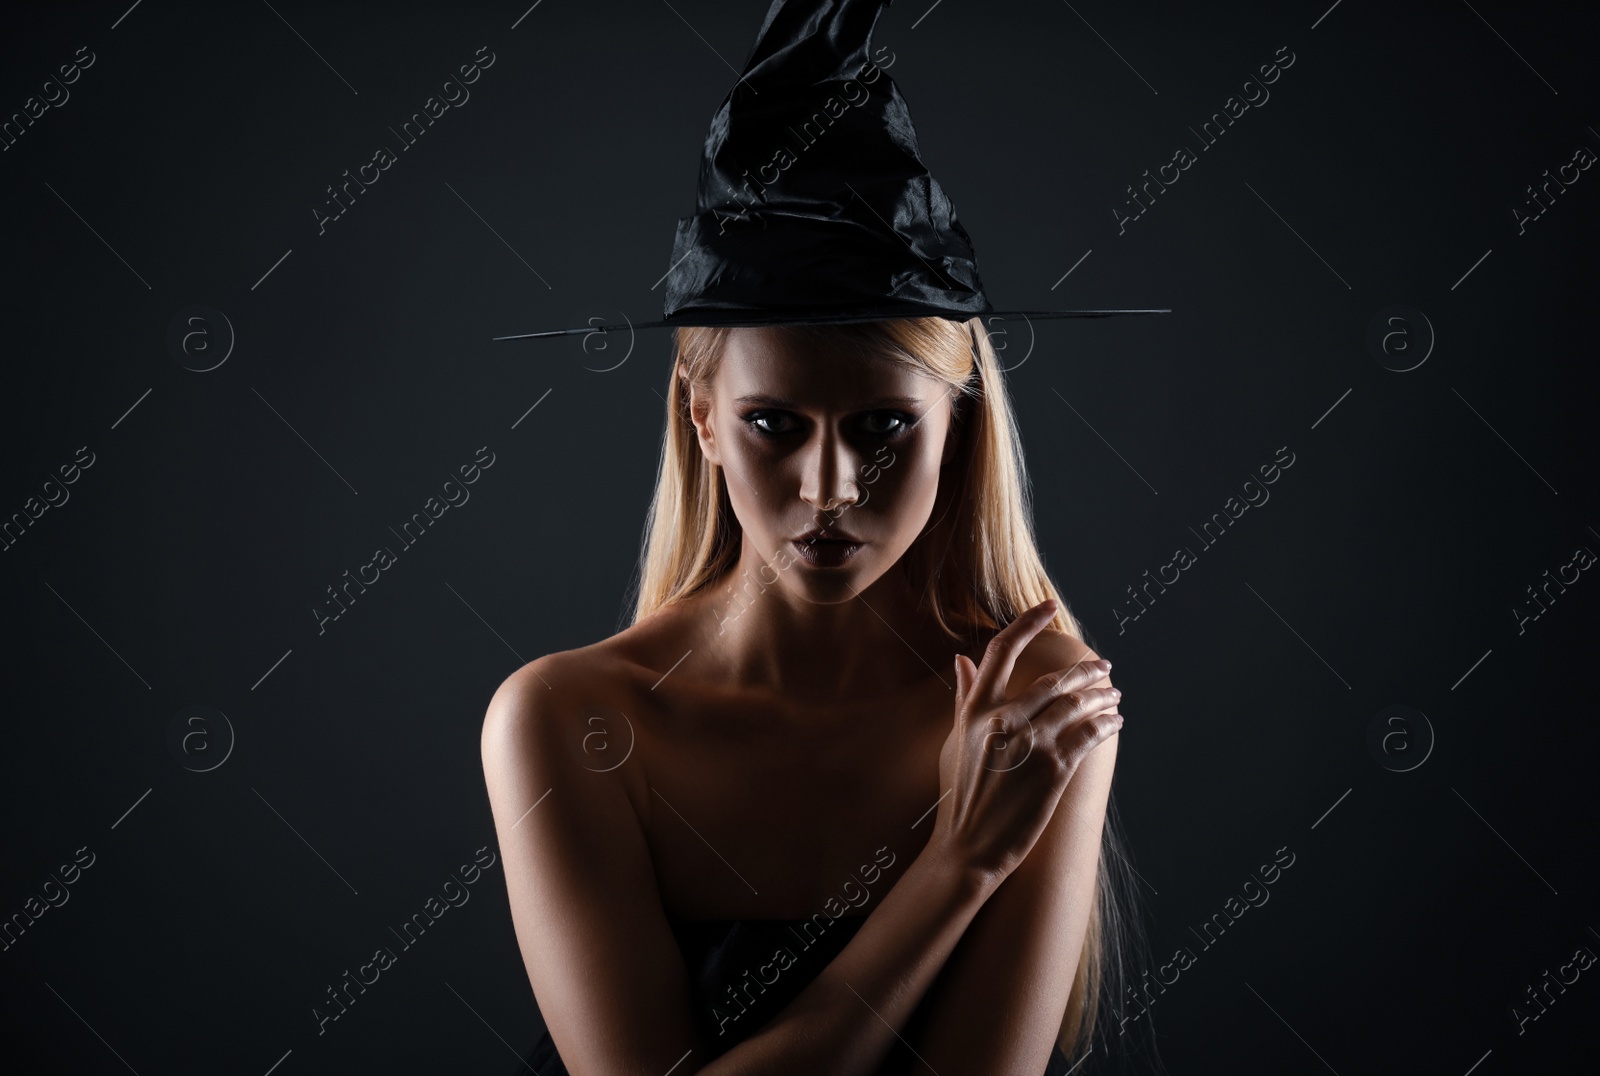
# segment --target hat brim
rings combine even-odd
[[[589,325],[494,337],[494,341],[521,340],[613,331],[684,327],[726,327],[857,323],[901,318],[940,316],[955,320],[1006,318],[1040,319],[1073,318],[1095,318],[1126,315],[1171,314],[1171,308],[1149,308],[1145,309],[1035,310],[990,311],[981,313],[952,315],[927,312],[851,315],[822,314],[813,316],[760,314],[747,311],[701,311],[693,315],[668,320],[662,319],[634,324],[628,321],[604,325]]]

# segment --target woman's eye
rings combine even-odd
[[[864,419],[865,432],[873,436],[894,437],[904,432],[914,425],[915,417],[897,412],[874,412]],[[880,428],[876,424],[884,422],[891,424]]]
[[[894,411],[869,412],[862,420],[862,432],[871,437],[887,439],[897,437],[915,425],[916,416]],[[758,432],[770,438],[794,432],[790,416],[782,412],[768,411],[757,411],[745,416],[745,421]]]
[[[774,429],[761,424],[766,423],[783,423],[787,417],[779,413],[762,411],[753,413],[745,417],[746,421],[760,433],[770,436],[775,436],[789,431],[783,428]]]

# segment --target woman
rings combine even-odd
[[[1033,541],[1025,471],[997,358],[981,321],[926,316],[850,324],[678,328],[664,454],[651,513],[634,623],[609,640],[543,657],[508,677],[490,702],[483,729],[483,759],[519,945],[548,1034],[527,1060],[540,1073],[864,1074],[895,1071],[1064,1073],[1090,1039],[1103,975],[1116,970],[1116,911],[1105,820],[1119,728],[1118,693],[1049,579]]]

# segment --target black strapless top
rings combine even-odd
[[[693,1011],[715,1058],[750,1036],[788,1005],[843,949],[867,917],[856,916],[837,919],[823,932],[810,920],[681,920],[668,916],[691,978]],[[540,1076],[570,1076],[547,1029],[518,1068],[518,1074],[530,1068]],[[898,1037],[878,1074],[884,1076],[912,1073],[915,1056]],[[1042,1076],[1065,1076],[1071,1070],[1068,1060],[1057,1044]],[[918,1007],[901,1033],[910,1038],[927,1016],[923,1006]]]

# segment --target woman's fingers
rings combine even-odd
[[[1117,713],[1101,713],[1067,726],[1057,740],[1057,750],[1069,779],[1083,759],[1092,750],[1118,732],[1123,724],[1123,717]]]
[[[987,709],[1004,704],[1004,687],[1009,682],[1016,660],[1029,641],[1053,619],[1057,608],[1054,599],[1048,599],[1024,613],[992,637],[983,656],[982,664],[978,666],[967,701],[969,710]]]
[[[1059,696],[1045,707],[1033,720],[1034,732],[1040,742],[1057,744],[1062,757],[1070,766],[1075,765],[1072,754],[1077,751],[1079,756],[1121,726],[1122,715],[1114,711],[1120,699],[1120,692],[1113,688],[1090,688]]]
[[[956,690],[956,706],[959,713],[964,703],[971,684],[975,667],[964,655],[957,654],[955,658]]]
[[[1091,684],[1104,679],[1110,664],[1101,660],[1078,662],[1073,666],[1053,671],[1040,676],[1010,704],[1014,708],[1030,720],[1058,698],[1069,693],[1083,691]]]

